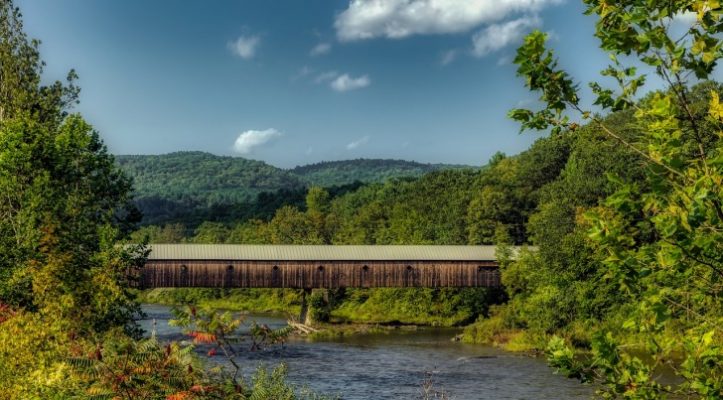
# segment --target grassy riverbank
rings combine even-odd
[[[353,289],[329,291],[326,309],[330,322],[375,325],[416,325],[449,327],[467,324],[487,312],[488,304],[495,294],[485,289],[403,289],[381,288],[379,289]],[[175,289],[153,289],[138,292],[139,300],[144,303],[171,305],[190,303],[203,307],[260,313],[273,313],[297,316],[300,312],[302,297],[300,290],[288,289],[212,289],[179,288]],[[321,291],[314,291],[315,295]],[[314,307],[314,302],[309,303]]]
[[[193,304],[202,307],[259,313],[267,313],[297,315],[300,313],[302,297],[300,291],[285,289],[222,289],[158,288],[138,292],[138,298],[141,303],[169,305]]]

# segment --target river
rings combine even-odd
[[[439,328],[420,328],[416,330],[401,330],[389,333],[367,334],[325,341],[292,340],[284,346],[255,352],[245,352],[239,358],[246,377],[260,364],[272,367],[282,362],[287,364],[290,383],[305,385],[318,392],[335,395],[347,400],[376,399],[418,399],[421,393],[421,383],[430,371],[436,389],[445,391],[451,399],[589,399],[593,391],[590,387],[554,374],[543,359],[505,352],[491,347],[458,343],[450,340],[459,330]],[[178,328],[169,326],[170,311],[167,306],[145,305],[144,310],[148,316],[139,323],[149,332],[155,319],[156,336],[163,341],[182,338]],[[256,315],[248,317],[272,327],[282,327],[285,323],[284,318]]]

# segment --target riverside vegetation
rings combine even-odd
[[[268,221],[255,220],[229,224],[201,224],[192,235],[174,239],[191,242],[266,243],[472,244],[489,243],[510,244],[534,244],[538,249],[502,263],[506,302],[490,307],[488,318],[484,316],[465,329],[464,340],[546,352],[552,365],[571,376],[600,383],[604,397],[659,398],[671,395],[720,399],[723,382],[721,279],[722,275],[721,125],[720,84],[707,80],[720,57],[720,5],[716,2],[585,1],[589,13],[599,16],[596,34],[612,62],[601,74],[619,87],[610,89],[596,82],[590,84],[598,111],[584,109],[572,78],[560,69],[541,32],[529,36],[515,59],[529,89],[541,93],[542,111],[514,110],[509,114],[527,129],[551,129],[551,136],[538,140],[530,149],[515,157],[496,156],[481,171],[447,171],[432,173],[417,179],[371,184],[332,199],[319,187],[309,190],[305,207],[283,207]],[[349,291],[330,313],[361,320],[363,304],[350,300],[361,293],[371,299],[377,291]],[[621,59],[657,75],[665,88],[640,96],[646,77]],[[695,21],[674,38],[670,20],[684,13],[694,13]],[[376,315],[390,315],[412,302],[377,309]],[[677,379],[660,382],[658,373],[666,368],[675,372]],[[148,232],[160,235],[170,227],[153,227]],[[588,354],[583,358],[575,357],[575,348]]]
[[[252,386],[241,378],[205,371],[184,347],[139,341],[132,318],[139,306],[121,272],[142,262],[145,249],[114,246],[120,242],[264,243],[313,244],[499,244],[504,293],[480,289],[389,289],[332,291],[327,303],[318,292],[313,300],[317,320],[455,325],[468,324],[463,340],[544,352],[552,366],[568,376],[597,384],[603,397],[641,399],[676,397],[715,399],[723,397],[723,106],[720,102],[721,84],[709,80],[721,55],[721,5],[716,1],[584,1],[590,14],[597,16],[596,35],[612,62],[601,74],[617,86],[590,83],[597,109],[585,108],[572,78],[562,70],[540,31],[527,37],[515,60],[528,88],[541,94],[542,110],[513,110],[509,115],[527,129],[549,130],[551,134],[513,158],[498,154],[481,170],[438,170],[422,176],[365,184],[339,191],[313,187],[268,215],[241,215],[233,221],[153,225],[131,232],[140,218],[131,201],[129,180],[122,175],[89,125],[66,110],[78,98],[72,72],[67,83],[41,86],[37,44],[23,35],[18,12],[3,0],[0,52],[4,77],[0,92],[0,192],[9,194],[0,199],[0,365],[0,397],[57,398],[94,393],[133,398],[153,392],[160,398],[264,397],[264,393],[286,393],[289,398],[303,395],[284,384],[282,369],[270,376],[262,371]],[[203,303],[223,307],[284,312],[300,302],[296,291],[193,290],[142,292],[144,300]],[[213,316],[197,333],[227,332],[236,322]],[[694,23],[674,38],[670,20],[684,13],[695,13]],[[663,88],[641,95],[647,77],[639,69],[658,77]],[[537,246],[514,260],[508,257],[507,244]],[[100,363],[107,374],[89,374],[87,368]],[[662,369],[671,370],[676,378],[661,382]],[[214,341],[222,336],[215,334],[199,341]],[[193,325],[187,313],[179,319]]]
[[[10,0],[0,1],[0,399],[57,399],[80,398],[118,399],[280,399],[321,398],[313,393],[306,393],[286,384],[283,366],[270,373],[262,369],[249,381],[243,377],[203,368],[192,352],[193,346],[176,343],[163,344],[151,339],[141,340],[136,318],[141,308],[129,288],[125,272],[142,264],[147,252],[143,246],[118,246],[140,219],[131,202],[131,182],[118,168],[95,131],[80,115],[68,113],[79,94],[74,71],[70,71],[66,82],[41,83],[43,65],[38,50],[39,41],[28,39],[23,30],[21,15]],[[217,342],[234,331],[237,323],[211,313],[210,323],[200,324],[198,317],[184,322],[197,328],[193,335],[197,342]],[[275,340],[277,333],[255,331]]]

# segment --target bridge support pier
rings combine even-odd
[[[312,290],[308,288],[304,288],[302,292],[302,299],[301,310],[299,318],[299,323],[307,325],[310,325],[312,321],[311,320],[309,310],[309,297],[311,296]]]

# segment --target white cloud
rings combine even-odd
[[[330,81],[337,77],[340,74],[336,71],[328,71],[319,74],[315,77],[314,81],[317,85],[318,84],[325,82]]]
[[[369,136],[365,136],[357,140],[353,141],[346,145],[347,150],[353,150],[369,142],[370,137]]]
[[[253,58],[257,50],[260,43],[260,36],[240,36],[236,41],[228,43],[228,47],[234,55],[238,56],[244,59],[249,59]]]
[[[233,147],[235,151],[241,154],[250,154],[255,148],[265,144],[271,140],[282,135],[281,132],[271,128],[272,129],[260,130],[248,130],[240,134],[236,140]]]
[[[337,77],[330,83],[330,87],[334,90],[338,92],[344,92],[357,89],[363,88],[368,86],[372,83],[368,75],[363,75],[355,78],[348,75],[349,74],[344,74]]]
[[[529,30],[540,25],[541,21],[537,16],[524,17],[499,24],[494,24],[487,27],[473,35],[472,39],[473,45],[472,54],[477,57],[481,57],[486,55],[491,52],[498,50],[510,44],[520,41]]]
[[[484,24],[493,23],[504,19],[515,13],[535,13],[547,5],[559,3],[563,0],[351,0],[347,9],[337,15],[335,22],[337,36],[342,41],[368,39],[377,37],[402,38],[417,34],[439,34],[464,32]]]
[[[311,49],[309,54],[312,56],[317,56],[327,54],[331,51],[331,44],[329,43],[319,43]]]

